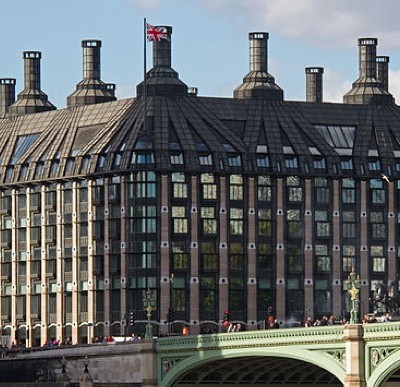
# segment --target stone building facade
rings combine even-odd
[[[171,331],[167,313],[172,310],[172,332],[189,323],[192,333],[217,331],[228,309],[230,319],[242,322],[251,330],[261,326],[271,305],[278,319],[296,321],[325,314],[347,314],[347,294],[344,282],[353,268],[361,277],[361,313],[368,312],[370,295],[376,284],[397,281],[399,258],[398,204],[400,197],[400,111],[388,89],[388,57],[376,57],[376,38],[359,38],[360,75],[341,103],[324,103],[322,95],[322,67],[306,68],[307,101],[285,101],[283,91],[268,72],[268,33],[249,33],[250,71],[233,93],[233,98],[202,97],[184,83],[171,65],[171,41],[165,40],[153,42],[153,66],[138,86],[136,98],[116,100],[115,85],[100,80],[100,40],[83,40],[83,79],[67,99],[67,107],[57,110],[40,87],[40,52],[24,52],[25,74],[24,90],[15,98],[15,78],[0,78],[0,295],[2,332],[31,346],[70,336],[73,342],[92,341],[96,336],[123,335],[133,330],[142,333],[148,317],[145,308],[151,304],[150,319],[158,333]],[[132,311],[136,323],[134,328],[126,325]],[[165,27],[170,39],[172,27]]]

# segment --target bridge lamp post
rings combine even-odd
[[[144,301],[145,309],[147,312],[146,317],[147,315],[147,321],[145,333],[145,339],[148,339],[153,337],[153,328],[150,321],[152,312],[154,310],[155,300],[152,296],[152,291],[148,289],[147,290],[145,294],[145,299],[142,301]]]
[[[359,323],[359,317],[358,313],[359,303],[359,295],[361,282],[358,275],[354,272],[354,268],[353,268],[346,281],[345,284],[351,299],[351,307],[349,308],[350,314],[350,324],[355,324]]]

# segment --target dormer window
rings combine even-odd
[[[230,155],[229,154],[228,159],[229,166],[234,167],[240,167],[242,163],[241,162],[241,156],[239,155]]]
[[[344,170],[353,170],[353,163],[352,159],[342,159],[341,162],[341,169]]]
[[[211,154],[206,154],[208,155],[200,155],[199,158],[200,165],[211,166],[213,165],[213,159]]]
[[[175,165],[179,164],[180,165],[184,164],[183,154],[181,153],[177,154],[171,154],[170,156],[170,160],[171,164],[175,164]]]
[[[155,161],[153,152],[133,152],[132,155],[131,163],[134,164],[154,164]]]
[[[71,172],[71,171],[73,168],[75,160],[74,158],[69,158],[67,161],[66,168],[66,172]]]
[[[315,158],[313,162],[314,168],[317,169],[326,169],[326,163],[325,158],[321,158],[321,157],[319,158]]]
[[[370,171],[380,171],[381,169],[381,165],[380,160],[376,159],[374,160],[370,160],[368,163],[368,167]]]
[[[268,167],[270,166],[269,157],[266,155],[262,155],[264,156],[259,155],[258,157],[257,155],[257,166],[260,167]]]
[[[298,167],[298,161],[297,157],[293,157],[289,158],[286,158],[285,160],[285,164],[286,168],[293,169],[297,169]]]

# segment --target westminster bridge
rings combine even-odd
[[[390,387],[400,385],[400,322],[383,323],[268,330],[261,330],[203,335],[178,336],[149,339],[112,345],[108,344],[34,349],[2,350],[2,358],[0,362],[0,386],[43,386],[118,387],[126,386],[161,387],[202,385],[213,386],[236,385],[249,386],[264,385],[280,387],[296,384],[305,386]]]

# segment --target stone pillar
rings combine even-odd
[[[141,353],[142,357],[143,377],[141,387],[154,387],[158,386],[157,379],[157,370],[156,366],[157,362],[156,349],[156,340],[151,339],[141,343],[142,349]]]
[[[283,233],[276,232],[276,237],[276,290],[276,318],[281,319],[286,316],[286,276],[285,269],[286,271],[285,258],[285,247],[284,243],[285,241]],[[278,178],[276,184],[276,201],[277,205],[276,226],[276,230],[283,230],[285,219],[283,207],[284,200],[283,183],[282,179]]]
[[[366,385],[365,377],[364,354],[363,327],[361,324],[351,324],[344,327],[345,354],[346,364],[346,376],[344,382],[344,387],[365,387]]]
[[[305,179],[305,203],[304,226],[304,240],[305,244],[304,257],[304,304],[306,313],[303,319],[307,319],[307,310],[314,311],[314,258],[313,237],[313,217],[312,211],[313,207],[312,202],[312,190],[313,188],[310,179]]]
[[[220,218],[219,231],[220,235],[219,256],[220,261],[219,274],[219,316],[221,324],[224,314],[224,310],[229,309],[229,297],[228,274],[228,246],[229,224],[229,219],[227,215],[227,182],[225,177],[221,177],[219,186],[220,198]]]
[[[164,174],[161,177],[161,192],[163,193],[161,196],[161,212],[160,216],[161,230],[161,239],[160,254],[161,258],[160,267],[160,273],[161,277],[160,286],[160,313],[159,318],[161,323],[167,320],[168,309],[173,306],[172,301],[173,283],[171,280],[170,251],[172,251],[172,246],[170,246],[170,237],[171,231],[169,224],[169,220],[171,209],[169,205],[170,201],[169,194],[169,188],[170,180],[168,175]],[[160,325],[161,333],[169,333],[169,323],[164,324]]]
[[[192,208],[190,217],[191,219],[191,238],[190,261],[190,301],[191,299],[190,308],[190,334],[200,334],[200,315],[198,306],[200,303],[200,283],[199,251],[200,247],[199,242],[199,220],[200,216],[198,206],[199,202],[198,181],[197,176],[191,176],[191,206]]]
[[[248,181],[248,235],[247,255],[248,255],[247,269],[248,273],[247,284],[247,325],[248,329],[255,329],[258,321],[257,310],[258,301],[257,300],[257,261],[256,238],[257,229],[256,222],[257,217],[255,208],[256,184],[254,177],[250,177]]]

